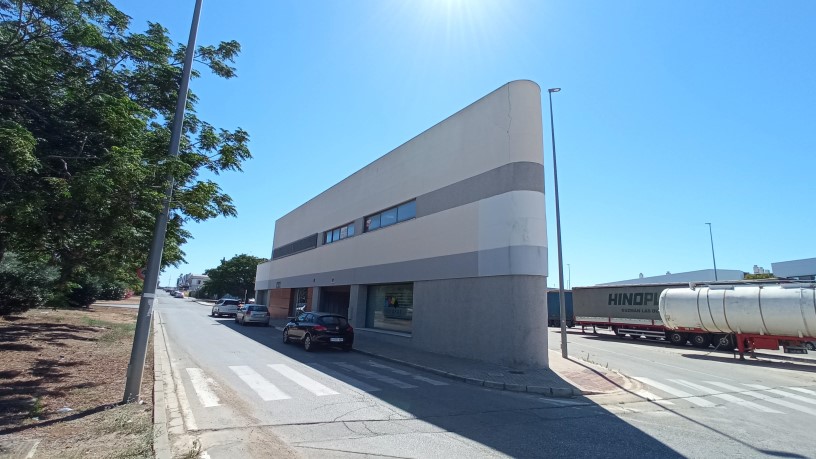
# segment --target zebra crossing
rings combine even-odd
[[[231,373],[243,382],[244,386],[238,389],[249,389],[254,396],[265,402],[274,402],[304,397],[328,397],[357,392],[376,392],[386,389],[396,389],[403,390],[416,389],[422,386],[448,386],[447,382],[385,365],[372,361],[351,364],[343,361],[323,364],[308,363],[306,368],[296,369],[294,365],[279,363],[254,365],[233,365],[227,366]],[[222,390],[217,382],[200,368],[185,368],[189,383],[192,387],[201,406],[208,408],[220,406],[221,402],[218,393]]]
[[[719,381],[693,381],[671,378],[661,381],[645,377],[632,377],[645,387],[635,390],[635,394],[644,399],[665,406],[670,405],[679,406],[682,402],[703,408],[723,406],[724,402],[757,412],[772,414],[787,414],[782,408],[816,416],[816,391],[800,387],[791,387],[773,388],[758,384],[742,383],[737,382],[727,383]],[[663,396],[658,394],[668,394]]]

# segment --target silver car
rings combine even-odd
[[[256,304],[248,304],[238,309],[238,312],[236,313],[235,322],[245,326],[248,323],[261,323],[266,326],[270,326],[270,317],[267,306]]]
[[[210,316],[215,317],[220,317],[223,315],[237,317],[237,313],[242,303],[239,299],[222,299],[217,301],[212,308]]]

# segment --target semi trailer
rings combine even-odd
[[[547,294],[548,320],[548,326],[553,327],[560,327],[560,298],[558,290],[549,290]],[[565,290],[564,292],[565,306],[566,326],[570,328],[574,326],[573,300],[571,291]]]
[[[659,300],[659,314],[666,331],[667,338],[674,344],[685,344],[687,340],[699,347],[707,347],[711,344],[728,349],[737,348],[742,359],[746,350],[763,349],[778,350],[781,346],[788,352],[806,353],[816,340],[816,283],[791,283],[775,285],[719,285],[697,286],[692,284],[682,288],[667,288],[661,294]]]
[[[643,337],[662,338],[666,337],[666,330],[659,313],[659,301],[661,293],[668,288],[688,287],[688,283],[667,283],[663,284],[612,285],[585,287],[576,287],[572,289],[574,322],[584,332],[586,327],[611,329],[615,334],[622,337],[628,335],[634,338]]]

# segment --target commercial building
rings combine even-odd
[[[209,277],[205,275],[197,275],[189,273],[180,276],[177,282],[177,288],[187,291],[194,292],[198,290],[203,286],[205,282],[209,280]]]
[[[816,280],[816,258],[810,258],[808,259],[803,259],[778,262],[772,263],[772,271],[777,278],[786,278],[811,281]]]
[[[740,281],[744,279],[745,274],[742,270],[724,269],[716,269],[716,275],[714,269],[700,270],[676,273],[668,273],[664,275],[644,277],[599,284],[597,285],[629,285],[652,284],[661,284],[681,282],[712,282],[716,280],[723,281]]]
[[[513,81],[496,90],[371,163],[276,221],[272,259],[257,268],[256,301],[268,304],[274,316],[292,315],[298,306],[346,314],[358,334],[375,334],[387,344],[516,366],[547,366],[547,312],[546,301],[547,249],[545,210],[541,97],[540,88],[531,81]]]

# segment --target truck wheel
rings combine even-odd
[[[732,350],[735,346],[732,335],[728,334],[724,335],[714,335],[713,344],[720,349],[725,350]]]
[[[710,336],[703,334],[692,334],[690,340],[693,346],[699,348],[705,348],[709,347],[710,343]]]
[[[679,346],[684,346],[687,341],[687,337],[685,334],[677,332],[672,332],[668,334],[668,339],[672,345]]]
[[[809,350],[813,351],[816,350],[816,343],[812,342],[806,342],[805,345],[806,349]]]

